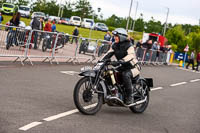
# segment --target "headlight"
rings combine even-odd
[[[98,63],[95,67],[94,65],[93,70],[99,70],[103,64],[102,62],[100,63]]]

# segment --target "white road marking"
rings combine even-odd
[[[20,128],[18,129],[21,130],[26,131],[41,124],[43,123],[41,122],[33,122]]]
[[[194,80],[190,80],[191,83],[200,81],[200,79],[196,79]]]
[[[156,88],[152,88],[151,91],[161,90],[165,88],[162,87],[158,87]]]
[[[49,121],[55,120],[69,115],[79,112],[78,111],[77,109],[76,109],[73,110],[65,112],[52,116],[48,117],[49,118],[45,118],[42,120]]]
[[[186,84],[188,83],[186,82],[182,82],[178,83],[169,85],[172,87],[181,85]]]
[[[72,110],[65,112],[52,116],[45,118],[43,120],[48,122],[51,121],[61,118],[66,116],[71,115],[75,113],[79,112],[78,109],[73,109],[75,110]],[[43,123],[41,122],[33,122],[31,123],[26,125],[18,129],[21,130],[26,131]],[[88,109],[93,107],[97,105],[97,103],[93,104],[83,107],[85,108],[83,109]]]

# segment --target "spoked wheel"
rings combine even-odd
[[[149,88],[145,81],[141,80],[140,79],[136,85],[137,89],[139,90],[140,94],[137,95],[137,93],[135,97],[134,95],[134,100],[140,101],[138,100],[144,100],[146,97],[146,101],[145,102],[135,106],[131,106],[130,109],[132,112],[137,113],[143,113],[146,109],[148,105],[149,101]]]
[[[74,91],[74,102],[78,110],[82,113],[86,115],[93,115],[97,113],[101,108],[103,101],[103,95],[101,94],[96,93],[92,90],[92,86],[89,77],[85,77],[81,79],[80,79],[78,83],[76,85]]]
[[[45,52],[47,49],[47,40],[44,40],[43,43],[42,47],[42,51]]]
[[[12,38],[13,40],[12,35],[12,33],[8,33],[7,37],[7,41],[6,48],[8,51],[9,49],[10,48],[12,44]]]

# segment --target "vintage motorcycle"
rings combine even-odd
[[[118,70],[119,67],[114,67],[112,61],[109,59],[101,61],[99,61],[93,68],[91,67],[85,67],[81,69],[82,72],[78,75],[83,76],[77,83],[74,89],[74,94],[73,96],[75,105],[80,112],[87,115],[93,115],[97,113],[101,108],[102,104],[106,104],[110,106],[117,106],[126,107],[130,108],[131,111],[135,113],[143,113],[146,109],[148,105],[150,94],[149,96],[150,88],[153,87],[153,79],[151,78],[142,78],[139,76],[132,78],[132,82],[134,87],[136,91],[134,92],[132,96],[134,97],[134,103],[127,105],[125,103],[126,97],[125,88],[123,85],[122,77],[120,72]],[[138,67],[139,64],[137,64],[133,67]]]

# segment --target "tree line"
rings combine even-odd
[[[95,12],[91,4],[88,0],[78,0],[74,2],[67,1],[65,4],[61,5],[55,0],[36,0],[38,1],[32,3],[28,0],[7,0],[7,3],[8,2],[12,2],[17,5],[30,5],[32,12],[40,11],[52,16],[58,16],[59,8],[61,6],[63,10],[62,17],[69,18],[72,16],[79,16],[82,18],[94,18],[96,22],[102,22],[106,24],[109,28],[110,31],[114,30],[115,28],[120,27],[126,28],[126,24],[128,19],[127,17],[118,17],[118,16],[114,14],[108,18],[107,19],[103,19],[103,14],[101,13]],[[200,27],[196,25],[197,26],[195,26],[188,24],[177,25],[177,24],[173,25],[170,23],[167,24],[167,29],[166,36],[168,40],[168,44],[172,45],[173,49],[173,50],[182,52],[186,45],[187,44],[189,44],[191,49],[196,50],[200,50]],[[159,21],[155,20],[152,16],[149,21],[144,21],[143,16],[143,14],[140,14],[140,16],[136,21],[135,19],[135,24],[134,31],[141,32],[154,33],[163,34],[164,24],[163,24]],[[133,18],[130,18],[129,29],[132,29],[134,21]],[[1,0],[1,4],[5,2],[6,2],[6,0]]]

